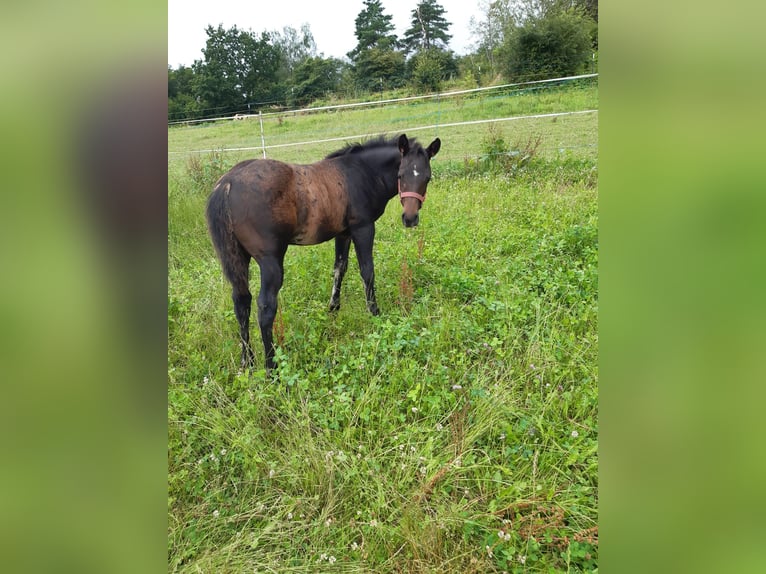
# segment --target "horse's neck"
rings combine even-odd
[[[378,190],[385,195],[385,201],[390,200],[397,192],[397,180],[400,160],[401,158],[397,149],[387,149],[383,150],[375,150],[377,153],[369,158],[368,165],[384,183],[384,190]]]

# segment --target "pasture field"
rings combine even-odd
[[[584,79],[566,85],[504,90],[493,92],[389,104],[369,107],[334,110],[295,115],[290,113],[266,114],[263,120],[263,133],[265,146],[282,146],[289,143],[318,141],[349,136],[388,134],[392,136],[416,127],[450,124],[501,118],[598,109],[598,88],[594,79]],[[171,165],[176,165],[187,156],[179,152],[244,148],[259,148],[225,154],[233,161],[261,156],[261,130],[258,116],[243,120],[171,126],[168,137]],[[523,119],[499,124],[519,142],[540,133],[542,123],[546,137],[538,153],[547,157],[556,157],[563,149],[579,157],[594,157],[597,140],[595,116],[590,114],[552,118],[544,121]],[[448,139],[450,144],[441,151],[441,162],[459,160],[476,155],[487,125],[479,124],[452,127],[426,131],[409,131],[408,136],[430,141],[436,135]],[[323,143],[267,149],[268,156],[288,162],[311,162],[343,146],[343,142]]]
[[[529,132],[517,131],[521,122],[473,126],[455,137],[448,128],[439,133],[443,149],[432,161],[434,175],[417,229],[404,229],[396,199],[378,222],[374,251],[379,317],[368,315],[354,254],[344,284],[340,312],[328,313],[335,243],[288,249],[277,324],[279,380],[266,381],[255,309],[251,321],[257,369],[252,373],[240,373],[237,328],[229,291],[206,231],[203,208],[216,178],[242,157],[227,152],[169,156],[168,570],[172,572],[351,572],[392,573],[581,572],[598,570],[597,362],[598,254],[596,114],[534,123]],[[230,147],[251,140],[252,123],[231,121],[223,125],[169,128],[170,150]],[[285,118],[291,141],[307,141],[327,132],[365,133],[367,125],[384,126],[390,135],[397,131],[389,109],[363,111],[367,122],[328,127],[317,122],[353,112]],[[338,143],[272,150],[275,159],[311,162],[342,146]],[[258,267],[251,264],[251,285],[257,294]],[[434,133],[412,133],[427,145]]]

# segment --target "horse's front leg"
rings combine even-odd
[[[330,311],[336,311],[340,309],[340,301],[341,285],[348,266],[348,259],[351,241],[351,236],[345,233],[335,237],[335,257],[333,279],[333,285],[331,298],[329,306]]]
[[[281,255],[261,257],[258,261],[261,278],[261,287],[258,298],[258,320],[264,346],[265,364],[267,375],[277,366],[274,359],[275,352],[273,341],[273,325],[277,310],[278,294],[283,282],[283,265],[284,251]]]
[[[360,273],[364,284],[367,306],[368,310],[374,315],[378,315],[379,311],[376,300],[374,281],[374,269],[372,249],[375,232],[374,224],[353,230],[351,235],[360,269]]]

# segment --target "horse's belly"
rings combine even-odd
[[[318,225],[301,231],[295,234],[290,244],[299,245],[313,245],[325,242],[337,236],[344,229],[342,229],[335,225]]]

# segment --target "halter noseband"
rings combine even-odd
[[[402,192],[401,187],[401,180],[398,180],[398,192],[400,200],[403,204],[403,199],[408,197],[412,197],[418,199],[421,203],[421,207],[425,200],[425,196],[415,192]]]

